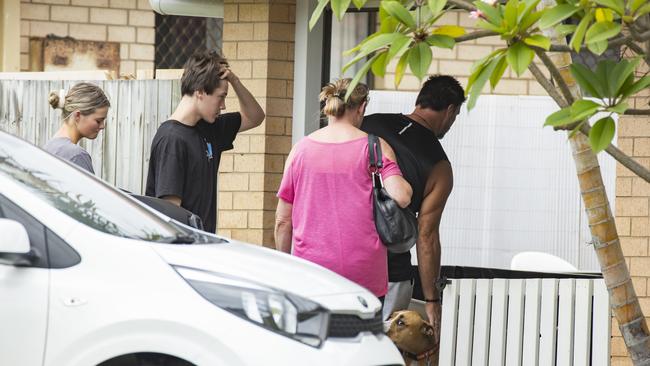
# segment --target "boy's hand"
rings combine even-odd
[[[237,76],[227,67],[225,67],[225,71],[222,73],[221,77],[222,81],[223,79],[227,80],[231,84],[239,80]]]

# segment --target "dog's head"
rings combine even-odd
[[[400,349],[415,354],[419,354],[431,350],[436,346],[436,342],[433,327],[420,316],[418,312],[407,310],[393,312],[388,320],[384,322],[384,330],[388,336],[395,344]]]

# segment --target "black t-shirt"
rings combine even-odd
[[[410,207],[414,212],[419,212],[424,196],[427,180],[434,166],[440,161],[448,159],[438,139],[433,132],[403,114],[373,114],[364,117],[361,129],[368,133],[374,134],[384,139],[392,148],[395,152],[398,164],[405,179],[409,182],[413,191]],[[392,283],[412,279],[411,266],[411,256],[409,252],[401,254],[388,253],[389,279]]]
[[[171,195],[181,197],[182,207],[198,215],[203,222],[205,231],[216,232],[216,212],[217,174],[222,152],[233,148],[233,142],[241,125],[241,116],[239,112],[220,115],[216,121],[211,124],[201,120],[195,127],[188,126],[174,120],[168,120],[159,127],[152,141],[146,189],[145,195],[159,198],[163,196]]]

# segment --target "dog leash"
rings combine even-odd
[[[435,352],[435,348],[432,349],[419,354],[415,354],[407,351],[402,350],[398,348],[402,355],[416,361],[425,360],[426,360],[427,364],[427,366],[430,366],[431,362],[430,356],[431,357]]]

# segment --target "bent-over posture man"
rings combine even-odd
[[[217,175],[221,153],[233,148],[233,142],[238,132],[259,126],[265,117],[263,110],[251,94],[229,68],[226,60],[214,51],[202,51],[196,53],[186,62],[181,80],[181,101],[169,119],[159,127],[152,142],[146,189],[146,195],[165,199],[198,215],[203,222],[205,231],[216,232],[216,209]],[[230,84],[238,97],[241,112],[219,114],[225,107],[225,100]]]
[[[373,114],[365,117],[362,126],[364,131],[378,135],[388,142],[395,152],[399,166],[405,179],[410,183],[413,193],[410,207],[418,216],[419,236],[416,245],[419,271],[428,319],[439,334],[441,304],[439,291],[436,290],[436,282],[440,273],[440,257],[441,251],[439,227],[444,207],[453,187],[452,167],[439,141],[451,127],[455,120],[465,99],[463,89],[457,80],[451,76],[437,75],[429,78],[424,84],[417,97],[415,109],[409,115],[397,114]],[[383,316],[385,320],[393,311],[407,309],[412,295],[413,274],[411,270],[411,256],[408,252],[401,254],[389,254],[389,288],[385,299]]]

